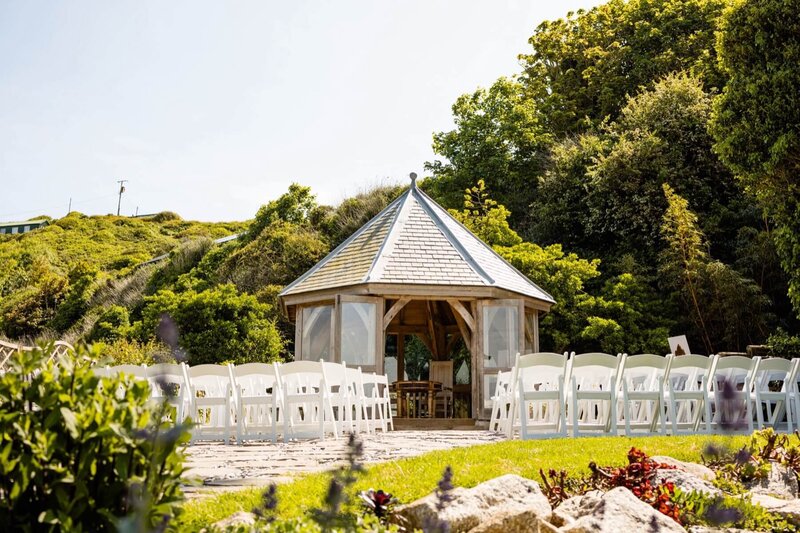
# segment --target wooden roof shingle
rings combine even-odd
[[[284,296],[362,284],[412,284],[450,286],[489,286],[506,290],[550,303],[554,303],[553,298],[517,270],[431,199],[412,182],[410,189],[393,202],[302,276],[282,290],[279,296]]]

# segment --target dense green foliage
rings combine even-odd
[[[136,524],[135,531],[151,530],[169,521],[178,512],[182,494],[180,478],[183,472],[183,457],[178,448],[189,438],[188,426],[161,423],[163,411],[151,403],[148,383],[123,375],[110,378],[98,378],[89,366],[98,352],[87,352],[79,348],[73,358],[65,358],[56,365],[48,360],[50,349],[38,349],[28,352],[18,352],[12,359],[10,369],[0,376],[0,521],[5,529],[19,531],[114,531],[123,524]]]
[[[480,182],[479,190],[507,208],[508,221],[523,243],[506,243],[503,255],[557,297],[558,304],[542,326],[543,348],[655,349],[662,335],[688,333],[691,345],[706,351],[743,351],[747,345],[763,343],[778,326],[792,338],[800,328],[791,304],[789,283],[800,271],[798,168],[798,38],[796,8],[791,2],[740,1],[728,8],[723,0],[612,0],[603,5],[540,24],[529,40],[532,49],[521,55],[522,71],[458,98],[453,106],[454,130],[434,134],[433,149],[442,158],[426,165],[433,175],[424,185],[439,202],[452,209],[460,209],[464,192]],[[691,215],[702,257],[679,269],[680,243],[674,231],[664,231],[669,204],[665,184]],[[496,246],[496,228],[480,236]],[[468,205],[461,214],[481,215]],[[555,276],[560,264],[565,277]]]
[[[163,290],[145,299],[145,306],[142,312],[142,320],[134,325],[141,339],[145,340],[154,336],[164,316],[168,316],[175,324],[179,333],[178,344],[187,355],[189,364],[217,363],[227,361],[238,363],[272,361],[282,348],[282,341],[273,323],[266,316],[269,310],[267,305],[260,302],[252,295],[238,293],[232,285],[225,284],[198,293],[192,290],[179,293]]]
[[[716,148],[721,157],[741,181],[744,188],[755,195],[775,222],[773,235],[782,264],[790,279],[789,293],[796,311],[800,315],[800,172],[800,66],[800,20],[797,15],[800,4],[795,0],[750,0],[734,2],[726,12],[721,24],[718,42],[720,61],[728,81],[716,102],[712,128],[717,140]]]

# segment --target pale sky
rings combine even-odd
[[[540,21],[562,17],[569,11],[602,3],[590,0],[534,1],[421,0],[308,2],[304,1],[72,1],[2,0],[0,4],[0,221],[21,220],[41,214],[64,216],[71,196],[74,209],[91,215],[116,212],[117,179],[130,179],[122,201],[122,215],[172,210],[185,218],[201,220],[244,220],[252,217],[260,205],[282,194],[292,181],[311,186],[321,203],[336,204],[347,196],[384,181],[405,181],[412,170],[422,174],[424,162],[435,158],[430,146],[433,132],[452,129],[451,106],[459,95],[489,85],[498,77],[519,72],[517,54],[529,51],[527,40]]]

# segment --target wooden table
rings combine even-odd
[[[420,403],[424,397],[427,404],[427,413],[430,418],[434,412],[434,402],[436,392],[442,391],[442,383],[437,381],[397,381],[392,384],[397,395],[397,417],[402,418],[411,417],[420,418]],[[414,403],[413,413],[408,410],[408,400],[410,396]]]

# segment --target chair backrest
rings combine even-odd
[[[568,355],[549,352],[542,352],[523,355],[517,357],[517,363],[513,371],[512,377],[519,385],[512,382],[511,386],[517,389],[521,386],[525,391],[542,390],[556,390],[568,379],[569,363]]]
[[[156,397],[177,397],[182,395],[186,387],[186,378],[183,364],[167,363],[162,363],[147,367],[147,379],[151,386],[151,396]]]
[[[324,384],[329,392],[336,392],[346,394],[348,389],[348,384],[347,367],[343,364],[328,362],[320,360],[324,380]]]
[[[431,361],[429,368],[429,380],[442,383],[443,387],[449,388],[453,388],[453,360],[448,361]]]
[[[108,374],[111,375],[115,373],[124,373],[132,375],[137,378],[141,378],[143,379],[147,377],[147,367],[144,365],[140,365],[122,364],[124,365],[119,365],[108,367]]]
[[[796,384],[796,376],[799,360],[791,360],[780,358],[769,358],[761,360],[756,370],[754,380],[754,387],[761,392],[766,392],[777,389],[776,384],[780,382],[780,392],[786,392],[792,390],[791,387],[793,380]]]
[[[363,377],[363,373],[360,367],[357,368],[345,367],[345,378],[349,394],[354,395],[357,397],[365,397],[365,390]]]
[[[379,397],[389,397],[389,385],[388,378],[385,374],[367,373],[362,373],[362,386],[364,387],[364,391],[367,396],[378,398]]]
[[[230,370],[233,390],[244,396],[263,396],[277,393],[278,380],[275,365],[266,363],[248,363],[240,365],[231,365]]]
[[[207,364],[203,364],[187,367],[185,367],[187,377],[194,393],[199,395],[201,392],[204,397],[224,397],[230,393],[230,372],[227,365]]]
[[[715,358],[702,355],[690,354],[688,355],[674,356],[671,361],[669,371],[669,376],[668,380],[673,390],[680,391],[695,391],[700,390],[700,387],[707,379],[712,370],[712,366]]]
[[[593,352],[575,355],[571,359],[571,372],[570,377],[575,383],[578,388],[584,390],[610,390],[612,383],[616,383],[617,378],[621,362],[625,359],[621,356],[615,356],[610,354]]]
[[[653,391],[657,390],[667,377],[672,355],[663,356],[651,354],[638,354],[631,356],[626,356],[620,374],[620,385],[625,387],[629,391]]]
[[[712,370],[714,379],[708,381],[708,385],[711,389],[715,389],[719,388],[724,380],[732,384],[737,390],[741,390],[746,385],[751,386],[753,376],[760,361],[760,357],[751,358],[743,356],[730,356],[722,357],[716,356],[716,360]]]
[[[504,372],[498,372],[497,377],[496,385],[493,397],[496,398],[507,396],[512,393],[511,389],[512,371],[508,371]]]
[[[316,361],[293,361],[293,362],[277,365],[277,369],[280,385],[285,394],[301,394],[310,393],[321,387],[323,380],[322,366],[320,362]]]

